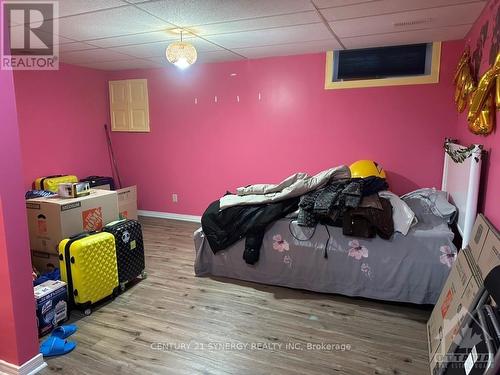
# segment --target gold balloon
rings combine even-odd
[[[495,96],[496,108],[498,110],[500,110],[500,75],[498,75],[496,81],[496,98]]]
[[[493,129],[495,121],[495,116],[496,108],[494,104],[494,97],[493,92],[488,95],[485,104],[483,108],[480,112],[478,117],[471,123],[469,123],[469,130],[473,133],[477,135],[487,135],[491,133]]]
[[[500,73],[500,53],[499,53],[494,64],[489,70],[484,73],[479,82],[478,87],[471,97],[468,115],[469,128],[474,134],[483,135],[487,135],[492,132],[494,127],[496,107],[495,102],[498,103],[498,93],[494,91],[494,87],[498,80]]]
[[[470,102],[470,106],[468,115],[468,119],[471,123],[477,118],[485,103],[488,98],[488,96],[496,82],[497,77],[500,72],[500,52],[497,56],[495,63],[491,68],[484,73],[479,82],[478,87],[473,94]]]
[[[460,73],[463,67],[467,62],[469,58],[469,49],[465,50],[461,57],[459,61],[455,75],[453,81],[456,85],[460,76]]]
[[[456,86],[454,97],[454,100],[457,106],[457,110],[460,112],[463,112],[467,104],[467,100],[470,95],[475,89],[475,83],[471,73],[470,64],[470,58],[469,51],[467,48],[464,52],[459,62],[453,81]]]

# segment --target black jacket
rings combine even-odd
[[[262,205],[245,205],[235,206],[220,210],[219,200],[212,202],[203,215],[201,221],[203,231],[208,241],[213,252],[215,253],[228,247],[244,237],[246,237],[245,246],[243,257],[248,264],[254,264],[258,261],[263,238],[268,225],[298,209],[299,197],[273,203]]]

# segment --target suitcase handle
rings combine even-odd
[[[105,228],[109,228],[113,227],[113,226],[127,221],[127,219],[119,219],[121,220],[117,220],[109,223],[105,225]]]
[[[83,232],[69,237],[69,240],[73,242],[80,239],[84,238],[93,234],[97,233],[97,231],[91,231],[87,232]]]
[[[44,184],[46,179],[55,178],[65,176],[60,174],[58,175],[52,175],[44,177],[40,179],[40,186],[41,190],[44,190],[45,188]],[[35,186],[35,181],[33,184],[34,188]]]

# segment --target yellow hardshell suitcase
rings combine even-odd
[[[69,305],[73,308],[75,307],[81,309],[85,315],[90,315],[92,311],[92,305],[108,297],[117,295],[119,291],[119,284],[116,253],[114,236],[111,233],[102,232],[98,233],[84,233],[62,240],[59,245],[59,257],[61,276],[62,280],[66,282],[68,286]]]
[[[73,175],[53,175],[55,176],[50,176],[38,178],[34,181],[33,185],[33,189],[38,190],[45,190],[55,192],[57,193],[58,189],[58,185],[62,183],[73,183],[78,182],[78,178]]]

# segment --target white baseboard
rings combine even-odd
[[[36,356],[30,359],[30,360],[19,366],[0,360],[0,375],[32,375],[36,374],[48,365],[44,362],[42,354],[37,354]]]
[[[138,210],[138,215],[141,216],[159,218],[167,219],[184,221],[200,223],[201,221],[201,216],[172,213],[162,212],[156,211]]]

